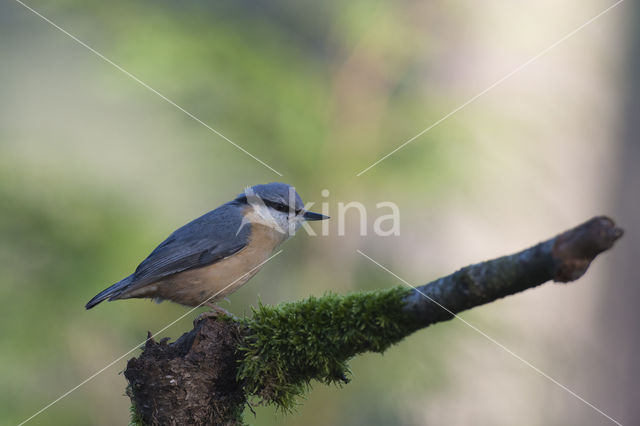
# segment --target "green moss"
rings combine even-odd
[[[130,417],[129,426],[143,426],[144,423],[143,423],[141,415],[138,412],[134,404],[132,403],[130,407]]]
[[[130,417],[129,426],[143,426],[144,424],[141,414],[138,411],[136,406],[134,402],[131,386],[131,384],[128,384],[125,390],[125,395],[130,398],[131,402],[130,411]]]
[[[320,297],[312,297],[302,301],[270,307],[261,304],[255,309],[253,319],[244,319],[248,332],[240,349],[243,355],[239,368],[238,379],[243,381],[247,394],[257,396],[261,403],[273,403],[285,410],[291,410],[295,405],[297,398],[305,393],[313,380],[328,384],[346,383],[349,372],[347,361],[354,356],[365,351],[382,352],[416,329],[412,319],[402,311],[402,299],[411,291],[403,286],[390,289],[358,293],[345,296],[330,294]]]

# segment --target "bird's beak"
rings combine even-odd
[[[304,211],[303,218],[308,221],[313,221],[329,219],[329,216],[325,216],[325,215],[308,211]]]

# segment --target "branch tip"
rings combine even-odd
[[[557,282],[567,282],[576,280],[584,274],[592,261],[599,254],[611,248],[614,244],[625,233],[622,229],[616,226],[613,220],[605,216],[598,216],[584,223],[557,236],[553,244],[552,253],[556,265],[553,280]]]

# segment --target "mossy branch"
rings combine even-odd
[[[330,294],[320,297],[311,297],[305,300],[274,307],[260,306],[254,313],[253,318],[243,322],[247,332],[239,349],[244,357],[238,368],[238,378],[243,383],[247,394],[258,396],[261,401],[274,404],[286,410],[294,406],[296,397],[304,393],[311,381],[316,380],[325,383],[347,383],[348,360],[357,354],[369,351],[381,352],[416,329],[416,322],[410,313],[403,311],[404,299],[411,293],[408,288],[396,287],[389,290],[362,292],[345,296]]]
[[[434,323],[450,319],[459,312],[538,285],[550,280],[564,282],[575,280],[585,273],[591,261],[600,253],[612,247],[623,232],[607,217],[597,217],[558,236],[515,254],[469,266],[421,287],[398,286],[390,289],[340,296],[331,294],[273,307],[259,305],[250,319],[205,319],[196,323],[193,330],[171,344],[149,339],[141,356],[129,361],[125,375],[130,383],[129,392],[138,416],[147,424],[242,424],[241,413],[248,397],[255,396],[262,402],[275,404],[289,410],[314,380],[324,383],[347,383],[348,360],[357,354],[369,351],[380,352],[417,330]]]

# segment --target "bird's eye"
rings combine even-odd
[[[274,208],[279,211],[281,212],[288,213],[289,211],[289,207],[283,204],[279,203],[275,203]]]

